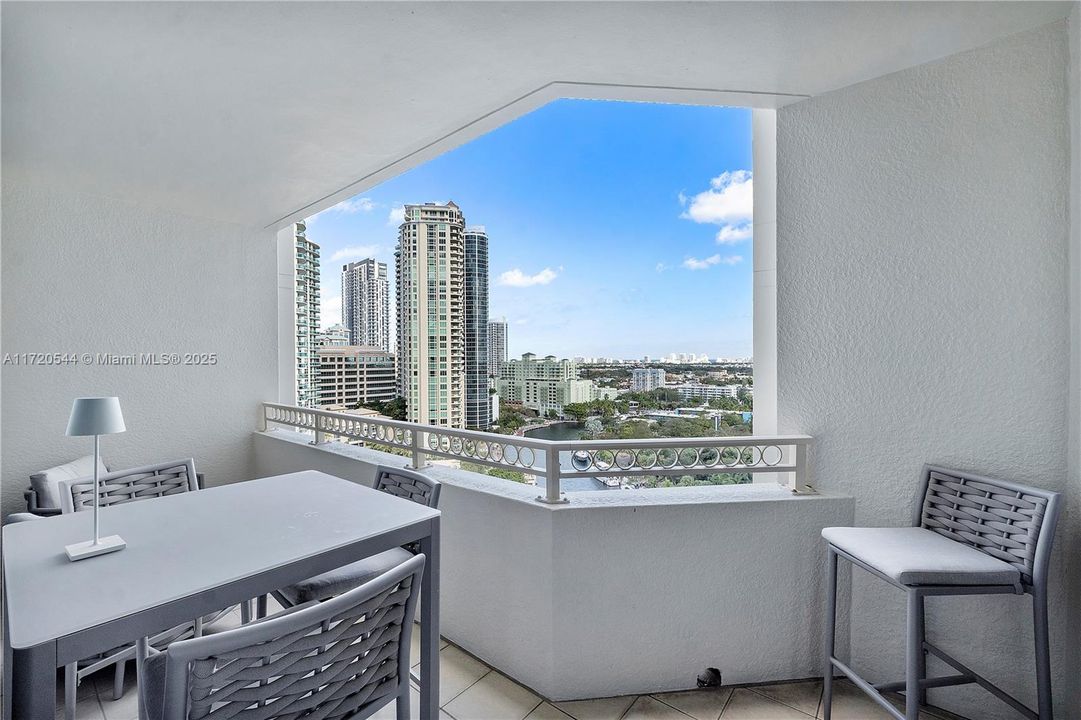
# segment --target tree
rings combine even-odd
[[[589,403],[569,403],[563,406],[564,414],[574,418],[576,422],[580,423],[591,414],[592,409]]]
[[[387,401],[380,401],[378,400],[360,404],[359,407],[371,409],[391,419],[405,421],[407,418],[407,404],[404,397],[396,397]]]

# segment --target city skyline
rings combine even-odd
[[[308,235],[323,247],[323,325],[334,324],[341,316],[340,267],[368,258],[391,263],[404,205],[453,199],[468,210],[468,224],[483,225],[495,239],[490,246],[490,312],[508,317],[508,356],[531,352],[561,356],[660,357],[686,345],[687,337],[695,337],[696,350],[712,357],[751,356],[751,176],[750,113],[746,109],[564,100],[553,103],[308,219]]]

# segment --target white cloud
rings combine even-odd
[[[735,265],[742,261],[742,256],[737,255],[725,256],[718,254],[700,259],[692,257],[687,257],[683,263],[683,267],[690,270],[706,270],[713,266],[721,264],[728,265]]]
[[[670,269],[670,265],[663,262],[658,262],[655,267],[656,273],[662,273]]]
[[[330,257],[330,262],[336,262],[348,259],[360,259],[374,256],[381,249],[379,245],[359,245],[357,246],[348,246],[335,251]]]
[[[517,287],[528,287],[538,285],[546,285],[550,283],[557,277],[558,273],[549,268],[545,268],[539,272],[533,275],[527,275],[517,268],[499,274],[497,284],[506,286]]]
[[[682,216],[698,223],[727,224],[747,223],[753,216],[753,185],[751,172],[746,170],[725,172],[710,180],[710,189],[697,194],[690,198],[689,205]]]
[[[359,212],[370,212],[376,207],[376,203],[370,198],[366,197],[354,197],[340,202],[319,212],[307,219],[307,223],[312,224],[320,217],[327,214],[355,214]]]
[[[400,225],[404,220],[404,205],[397,205],[399,206],[392,207],[388,216],[388,225]]]
[[[750,223],[745,223],[737,225],[725,225],[717,232],[716,239],[717,244],[726,245],[736,244],[752,237],[752,227]]]
[[[342,300],[340,295],[335,296],[325,297],[321,298],[320,314],[320,325],[322,329],[342,322]]]

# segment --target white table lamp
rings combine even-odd
[[[93,515],[94,539],[90,541],[68,545],[65,549],[70,561],[75,561],[124,549],[126,543],[120,536],[115,535],[99,538],[99,507],[100,503],[99,480],[99,436],[103,434],[114,434],[126,431],[118,397],[82,397],[74,400],[66,434],[70,436],[94,436]]]

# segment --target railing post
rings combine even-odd
[[[792,484],[790,489],[795,493],[800,494],[815,494],[815,490],[808,484],[807,457],[807,444],[803,442],[797,442],[794,446],[794,460],[795,470],[792,474]]]
[[[423,441],[426,434],[417,428],[414,428],[411,432],[412,465],[408,469],[419,470],[427,467],[427,457],[424,451],[424,446]]]
[[[538,501],[550,504],[557,504],[569,502],[561,492],[561,478],[559,462],[559,447],[554,445],[546,448],[545,475],[545,495],[536,497]]]
[[[260,403],[260,412],[257,421],[257,430],[264,433],[267,429],[267,416],[269,409],[265,403]]]
[[[323,416],[317,414],[313,414],[315,433],[315,437],[314,444],[318,445],[326,442],[326,438],[325,434],[322,430],[323,424]]]

